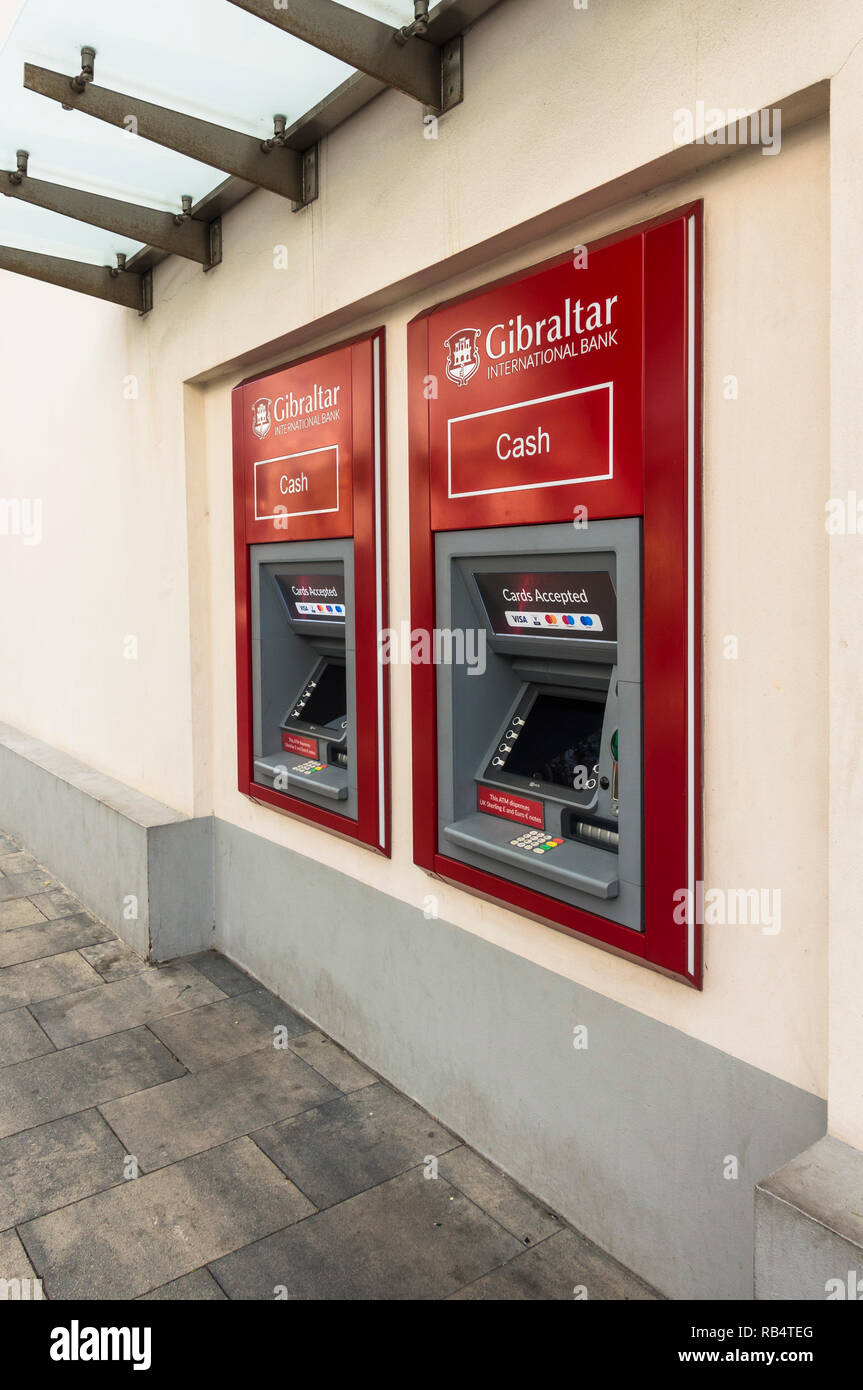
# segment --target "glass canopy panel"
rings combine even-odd
[[[272,135],[274,114],[286,115],[289,127],[350,76],[353,69],[223,0],[61,0],[27,0],[0,54],[0,169],[14,169],[17,149],[29,150],[31,176],[170,211],[179,211],[183,194],[197,202],[226,179],[225,173],[54,102],[22,87],[24,62],[72,75],[79,73],[81,46],[95,48],[95,83],[264,139]],[[0,244],[102,264],[113,263],[117,251],[135,254],[140,244],[9,197],[0,199]],[[347,6],[395,26],[412,22],[413,0],[355,0]]]

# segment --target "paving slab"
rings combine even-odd
[[[36,1296],[40,1290],[32,1286],[37,1277],[20,1240],[14,1230],[0,1231],[0,1300],[19,1301],[23,1292]],[[16,1284],[20,1281],[30,1281],[31,1288],[23,1290],[19,1287],[8,1288],[9,1283]],[[1,1285],[5,1279],[6,1286]]]
[[[58,882],[43,871],[39,870],[0,877],[0,901],[22,897],[30,897],[43,893],[48,889],[56,887]]]
[[[66,890],[58,888],[32,895],[31,899],[47,919],[77,914],[84,909],[81,902]]]
[[[20,847],[14,839],[7,834],[0,834],[0,852],[5,854],[17,852]]]
[[[146,1028],[140,1027],[0,1069],[0,1138],[148,1087],[153,1087],[183,1074],[183,1067]]]
[[[54,1050],[53,1044],[25,1007],[0,1014],[0,1067],[27,1060]]]
[[[366,1069],[334,1041],[317,1031],[308,1031],[289,1041],[289,1048],[320,1073],[340,1090],[347,1093],[361,1089],[377,1082],[379,1077]]]
[[[518,1241],[444,1180],[427,1180],[419,1167],[212,1264],[213,1272],[230,1299],[272,1299],[274,1287],[284,1286],[290,1300],[406,1300],[443,1298],[521,1251]]]
[[[150,1292],[139,1296],[138,1301],[226,1301],[226,1296],[208,1270],[204,1268],[182,1277]]]
[[[45,916],[32,900],[27,898],[13,898],[0,903],[0,932],[15,928],[33,925],[45,921]]]
[[[8,876],[41,870],[40,866],[33,856],[18,850],[7,853],[0,854],[0,871],[4,876]]]
[[[319,1104],[337,1093],[329,1083],[289,1052],[268,1048],[239,1058],[102,1106],[103,1115],[144,1171],[149,1172]]]
[[[17,1225],[123,1181],[125,1151],[97,1111],[88,1110],[0,1139],[0,1228]]]
[[[285,1029],[288,1037],[307,1030],[308,1024],[270,992],[260,988],[150,1023],[151,1029],[180,1060],[192,1071],[215,1065],[256,1050],[274,1047],[275,1028]]]
[[[463,1144],[440,1156],[438,1167],[439,1175],[456,1187],[496,1220],[525,1246],[534,1245],[565,1228],[563,1222],[542,1204],[519,1188],[517,1184],[473,1150]]]
[[[428,1156],[439,1155],[458,1145],[458,1140],[435,1122],[422,1110],[381,1082],[347,1096],[343,1096],[254,1134],[255,1141],[320,1209],[329,1207],[424,1163]]]
[[[213,951],[208,951],[183,958],[219,987],[225,995],[231,996],[251,990],[260,988],[259,982],[224,957]]]
[[[37,926],[21,927],[0,933],[0,968],[73,950],[111,939],[113,935],[109,928],[98,922],[88,914],[82,913],[77,915],[43,922]]]
[[[56,999],[59,1007],[68,1008],[77,991],[86,991],[95,984],[103,986],[99,976],[75,950],[0,968],[0,1013],[26,1005],[37,1005],[42,1001]]]
[[[147,964],[121,940],[113,938],[93,945],[80,948],[80,954],[106,982],[112,982],[141,972],[148,968]]]
[[[177,1279],[273,1231],[283,1229],[313,1212],[313,1207],[248,1138],[244,1138],[98,1194],[19,1227],[21,1238],[36,1271],[42,1271],[48,1297],[63,1299],[131,1299]]]
[[[543,1241],[533,1249],[523,1253],[516,1259],[483,1276],[450,1296],[452,1300],[514,1301],[615,1300],[658,1300],[662,1297],[604,1252],[570,1229],[565,1229]]]
[[[64,1047],[135,1026],[224,997],[221,991],[192,967],[185,964],[173,964],[160,968],[149,967],[144,971],[112,983],[106,983],[83,961],[98,987],[56,998],[33,1008],[34,1015],[58,1047]]]

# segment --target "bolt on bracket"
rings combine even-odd
[[[427,32],[429,24],[429,0],[414,0],[415,17],[413,23],[402,27],[396,31],[393,37],[396,44],[403,47],[412,37],[423,37]]]
[[[84,93],[88,84],[94,80],[94,68],[96,52],[94,48],[86,46],[81,48],[81,59],[82,69],[80,75],[76,78],[71,79],[70,84],[72,90],[79,94]]]
[[[28,173],[28,169],[29,151],[19,150],[16,154],[16,171],[10,172],[8,176],[11,183],[15,185],[20,185]]]

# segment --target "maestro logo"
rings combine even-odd
[[[255,401],[252,407],[252,430],[261,441],[268,435],[272,426],[272,402],[270,398],[263,397]]]
[[[480,353],[477,343],[481,330],[472,328],[460,330],[444,342],[448,353],[446,368],[446,377],[460,387],[466,385],[476,373],[480,365]]]

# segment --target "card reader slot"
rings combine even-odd
[[[562,833],[564,837],[580,843],[594,845],[617,854],[619,847],[619,833],[618,822],[587,816],[575,810],[565,809],[562,816]]]

